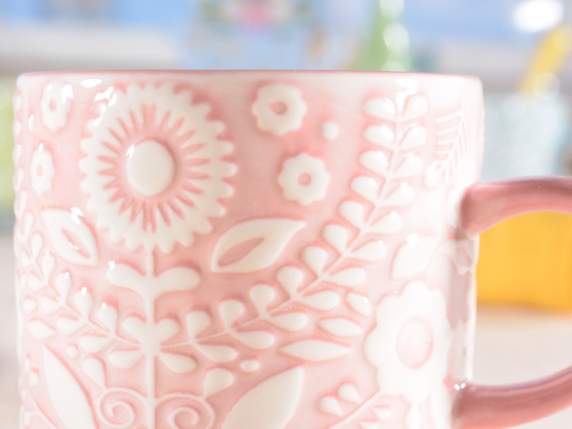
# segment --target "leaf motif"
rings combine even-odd
[[[282,329],[287,331],[292,332],[298,331],[302,329],[308,324],[309,318],[307,314],[299,312],[294,312],[271,317],[273,318],[269,320],[272,324]]]
[[[358,176],[352,180],[351,187],[353,191],[364,198],[368,201],[372,203],[376,202],[378,198],[379,186],[377,180],[372,177],[366,176]]]
[[[204,378],[203,387],[203,393],[204,397],[209,397],[231,386],[234,382],[235,378],[231,372],[223,368],[215,368],[208,371]]]
[[[109,362],[114,366],[118,368],[128,369],[133,367],[140,359],[143,355],[138,351],[123,351],[117,350],[109,353],[108,356]]]
[[[71,287],[71,275],[68,271],[57,275],[54,281],[55,286],[61,298],[66,298],[68,294]]]
[[[105,337],[93,335],[85,335],[80,338],[79,343],[81,349],[88,353],[96,353],[100,351],[109,343],[109,338]]]
[[[366,279],[366,271],[362,268],[356,267],[352,267],[340,271],[327,277],[327,281],[331,282],[337,285],[345,287],[355,287],[360,285],[364,283]]]
[[[212,323],[210,315],[204,311],[193,311],[186,316],[186,324],[188,335],[193,338],[208,328]]]
[[[225,327],[231,327],[244,313],[245,307],[242,302],[237,300],[230,299],[221,302],[218,307],[219,313]]]
[[[364,224],[365,214],[365,209],[363,205],[355,201],[346,201],[341,204],[339,210],[341,215],[350,223],[357,228],[362,228]]]
[[[325,240],[340,254],[345,252],[348,246],[350,232],[346,228],[336,224],[329,224],[324,227],[322,234]]]
[[[382,234],[394,234],[399,232],[403,227],[403,221],[398,213],[393,211],[384,216],[372,225],[371,231],[375,233]]]
[[[82,368],[85,374],[89,376],[98,386],[103,387],[105,386],[105,373],[103,365],[101,361],[96,358],[90,357],[85,359],[82,363]]]
[[[319,406],[321,411],[332,415],[339,416],[343,415],[343,410],[340,403],[336,398],[331,396],[326,396],[328,397],[323,397],[320,401]]]
[[[171,371],[178,374],[189,373],[193,371],[196,367],[197,363],[194,358],[182,354],[174,353],[170,353],[164,352],[160,354],[160,359],[163,364]]]
[[[350,403],[359,404],[362,398],[357,388],[354,384],[347,383],[340,386],[337,393],[339,397],[345,401]]]
[[[305,296],[302,300],[303,304],[314,309],[322,311],[328,311],[333,309],[340,304],[340,298],[339,294],[333,291],[322,291],[314,294]]]
[[[445,176],[446,162],[440,161],[433,161],[429,166],[425,172],[425,183],[428,188],[432,189],[436,187],[441,183]]]
[[[384,175],[389,165],[387,157],[382,150],[371,150],[365,152],[361,154],[359,160],[361,165],[374,173],[380,175]]]
[[[264,269],[276,262],[294,235],[304,226],[306,222],[277,218],[261,218],[243,222],[234,226],[223,234],[216,243],[211,258],[211,268],[214,272],[227,273],[247,273]]]
[[[46,227],[51,244],[58,255],[68,262],[78,265],[87,266],[96,266],[98,258],[97,245],[94,235],[91,230],[84,222],[81,217],[73,214],[69,211],[60,209],[46,209],[41,212],[41,216]]]
[[[351,309],[357,313],[361,314],[361,315],[366,317],[370,315],[372,311],[372,306],[368,297],[360,294],[354,293],[349,293],[347,296],[347,302]]]
[[[274,344],[275,340],[274,336],[267,332],[263,331],[250,331],[248,332],[237,333],[233,336],[239,341],[250,348],[259,350],[266,349],[270,347]]]
[[[229,346],[219,345],[200,345],[199,348],[200,352],[204,354],[207,358],[214,362],[219,363],[223,363],[232,361],[236,359],[239,353],[233,348]]]
[[[387,252],[386,246],[382,240],[375,240],[361,246],[352,253],[352,256],[357,259],[373,262],[378,261],[384,258]]]
[[[435,237],[429,236],[421,236],[413,234],[406,238],[406,241],[398,250],[393,263],[392,276],[396,279],[406,279],[411,278],[423,272],[428,267],[432,257],[439,244],[439,240]]]
[[[324,319],[319,322],[319,325],[322,329],[335,336],[342,337],[353,337],[361,335],[363,331],[362,327],[356,323],[348,319],[342,318],[332,318],[328,319]]]
[[[53,271],[55,264],[55,259],[51,252],[47,251],[43,254],[43,255],[41,259],[41,271],[44,278],[50,278],[51,275]]]
[[[270,377],[256,385],[238,400],[227,415],[222,425],[222,429],[285,429],[295,414],[302,396],[305,375],[302,367],[296,367]]]
[[[34,338],[42,340],[50,337],[54,334],[54,330],[44,322],[40,320],[32,320],[27,323],[27,327],[29,332]]]
[[[259,314],[263,314],[271,303],[275,300],[277,294],[275,288],[264,284],[254,285],[250,291],[250,298],[252,302],[256,308]]]
[[[291,296],[296,294],[304,279],[304,274],[300,269],[293,266],[284,266],[278,271],[277,276],[277,280]]]
[[[43,349],[43,358],[44,374],[48,395],[54,410],[58,417],[60,424],[57,426],[62,429],[97,429],[92,410],[94,409],[89,402],[83,388],[62,361],[46,348]]]
[[[99,321],[108,331],[113,333],[116,332],[117,326],[117,322],[118,318],[117,309],[113,305],[103,302],[100,306],[97,312],[96,316]]]
[[[306,264],[316,275],[320,275],[325,267],[328,258],[328,254],[323,248],[316,246],[310,246],[305,248],[303,254],[303,259]]]
[[[351,349],[347,348],[335,343],[321,340],[303,340],[289,344],[281,348],[281,352],[293,357],[299,358],[308,361],[314,361],[314,362],[331,360],[339,358],[350,353]]]
[[[71,335],[81,328],[82,322],[79,320],[63,316],[56,321],[56,326],[59,332],[65,335]]]

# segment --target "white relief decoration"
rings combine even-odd
[[[330,360],[342,357],[352,352],[351,349],[340,345],[336,343],[319,340],[303,340],[286,345],[281,350],[281,353],[301,359],[314,362]]]
[[[392,274],[395,279],[410,279],[423,272],[429,265],[433,256],[441,242],[437,237],[427,236],[420,236],[416,234],[409,235],[404,244],[398,250],[393,263]]]
[[[305,376],[303,367],[296,367],[270,377],[254,387],[238,400],[234,405],[222,424],[222,429],[285,429],[295,413],[302,396]]]
[[[337,139],[340,133],[340,129],[339,124],[333,121],[326,121],[322,126],[322,135],[325,139],[329,141],[333,141]]]
[[[306,206],[325,198],[330,180],[330,175],[323,160],[303,153],[288,159],[283,163],[281,172],[278,177],[278,182],[282,189],[283,194],[286,199],[296,202],[301,205]]]
[[[53,159],[50,151],[42,142],[33,153],[30,163],[30,175],[33,189],[37,195],[41,195],[51,190],[55,174],[55,169]]]
[[[186,246],[192,245],[196,234],[207,233],[212,229],[211,218],[222,217],[226,210],[220,201],[233,195],[233,188],[226,180],[236,173],[236,166],[226,158],[233,152],[233,145],[219,137],[225,128],[223,123],[209,119],[210,105],[194,101],[194,95],[190,90],[166,83],[161,85],[129,85],[126,89],[112,88],[99,94],[98,115],[88,124],[87,135],[80,143],[85,155],[79,165],[85,176],[81,186],[88,198],[87,209],[94,214],[98,228],[108,229],[113,243],[123,240],[130,250],[141,246],[150,250],[157,248],[169,253],[177,243]],[[147,174],[150,169],[154,174]]]
[[[303,228],[306,222],[296,220],[276,218],[261,218],[240,223],[234,226],[223,234],[216,243],[211,258],[211,268],[214,272],[233,273],[246,273],[264,269],[276,262],[289,242],[297,232]]]
[[[68,120],[73,102],[74,96],[72,85],[64,82],[51,82],[43,90],[40,102],[40,110],[42,121],[45,127],[54,132],[59,130],[65,126]]]
[[[91,429],[97,429],[92,410],[85,393],[74,376],[58,357],[44,347],[43,354],[43,373],[47,387],[49,397],[60,421],[62,429],[76,429],[80,428]]]
[[[300,129],[307,111],[307,107],[300,90],[292,85],[280,84],[268,84],[260,88],[257,92],[256,99],[252,106],[252,112],[256,119],[258,128],[262,130],[278,136],[283,136],[289,133]]]
[[[94,266],[98,261],[97,244],[93,233],[83,220],[81,215],[68,210],[58,209],[46,209],[41,212],[41,216],[52,245],[57,254],[65,260],[76,265]]]

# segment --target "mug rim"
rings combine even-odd
[[[439,73],[412,71],[383,71],[335,69],[225,69],[142,69],[97,69],[43,70],[26,72],[19,75],[17,79],[34,78],[44,78],[68,76],[75,77],[89,76],[110,77],[125,75],[199,75],[220,74],[224,75],[243,74],[247,75],[264,74],[303,75],[334,75],[345,76],[400,77],[406,76],[417,79],[425,80],[436,79],[436,78],[459,79],[481,83],[480,79],[477,75],[450,73]]]

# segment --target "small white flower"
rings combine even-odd
[[[297,130],[301,128],[304,117],[307,111],[307,107],[301,92],[298,88],[289,85],[281,84],[270,84],[259,88],[256,99],[252,107],[252,113],[256,116],[257,124],[260,129],[271,133],[277,136],[283,136],[289,132]]]
[[[42,121],[46,127],[53,132],[62,128],[66,125],[71,108],[74,95],[72,86],[70,84],[55,82],[51,82],[44,88],[41,99],[40,106]]]
[[[323,160],[305,154],[301,154],[295,157],[287,159],[283,164],[281,172],[278,178],[278,182],[282,188],[283,194],[286,199],[294,201],[305,206],[317,201],[321,200],[326,196],[329,183],[330,177]]]
[[[402,396],[409,402],[410,406],[407,419],[409,427],[416,427],[413,422],[417,419],[423,404],[428,402],[433,419],[441,424],[440,418],[450,407],[450,396],[445,384],[449,359],[449,352],[452,334],[448,320],[446,304],[442,292],[429,289],[423,282],[417,281],[409,284],[400,295],[394,295],[384,298],[376,310],[376,325],[367,337],[365,344],[365,355],[370,364],[377,369],[377,379],[380,393],[389,395]],[[436,427],[445,428],[449,426],[437,424]]]
[[[42,144],[40,144],[33,154],[31,160],[30,171],[32,186],[35,192],[40,195],[51,190],[55,172],[53,161],[53,159],[48,149]]]

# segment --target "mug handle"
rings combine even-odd
[[[483,386],[467,383],[458,386],[459,394],[455,409],[455,417],[461,429],[486,429],[511,427],[544,417],[572,405],[572,367],[567,369],[547,378],[526,383],[503,386]],[[513,216],[534,211],[552,211],[572,213],[572,179],[561,177],[534,178],[486,184],[475,184],[466,191],[460,206],[460,226],[469,235],[477,235],[497,223]]]

